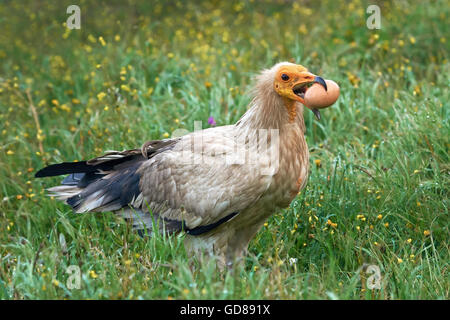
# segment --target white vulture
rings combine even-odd
[[[325,80],[311,73],[303,66],[286,62],[282,62],[258,75],[249,109],[236,124],[210,128],[190,133],[181,137],[146,142],[141,148],[119,152],[110,152],[92,160],[51,165],[36,172],[36,178],[69,174],[58,186],[48,189],[51,194],[71,206],[76,213],[112,211],[128,219],[139,232],[150,234],[156,230],[170,234],[185,232],[185,247],[189,254],[210,254],[216,256],[220,266],[228,266],[245,256],[249,242],[272,214],[281,208],[286,208],[306,184],[309,167],[309,154],[304,135],[305,131],[303,112],[306,91],[314,84],[322,89],[327,87]],[[320,118],[318,108],[311,108],[315,115]]]

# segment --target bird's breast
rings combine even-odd
[[[303,133],[299,134],[296,131],[285,137],[280,137],[280,148],[279,167],[278,171],[274,176],[268,194],[271,194],[279,207],[287,207],[290,203],[297,195],[307,182],[309,167],[309,151]]]

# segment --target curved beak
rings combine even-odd
[[[321,77],[308,72],[304,72],[306,73],[302,73],[302,77],[304,80],[295,84],[294,83],[293,89],[294,99],[298,100],[299,101],[306,106],[304,101],[304,97],[306,92],[308,88],[308,84],[317,83],[324,87],[325,91],[327,91],[327,85],[324,79]],[[307,106],[308,108],[312,110],[318,121],[321,119],[320,113],[318,109],[312,109]]]
[[[322,77],[318,76],[316,76],[315,75],[314,82],[319,84],[323,86],[325,90],[326,92],[327,90],[327,85],[325,81]],[[315,108],[312,110],[318,121],[319,120],[321,119],[321,115],[319,110]]]
[[[317,120],[320,120],[321,119],[321,115],[319,110],[315,108],[313,109],[311,109],[314,114],[315,115]]]
[[[323,86],[325,90],[326,92],[327,90],[327,85],[325,81],[322,77],[318,76],[315,76],[314,81],[314,82],[319,84]]]

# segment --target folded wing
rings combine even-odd
[[[70,205],[77,212],[93,212],[114,211],[128,219],[132,219],[134,228],[141,230],[147,229],[151,231],[155,225],[168,232],[176,232],[184,230],[193,235],[204,233],[231,219],[253,204],[268,188],[271,176],[261,175],[261,163],[230,163],[229,156],[235,153],[236,142],[233,135],[227,135],[226,127],[205,130],[200,134],[191,134],[177,139],[157,140],[146,143],[142,148],[120,152],[111,152],[92,160],[81,162],[56,164],[43,169],[35,175],[39,177],[69,174],[60,185],[49,189],[50,193]]]

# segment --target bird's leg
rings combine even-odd
[[[240,233],[236,233],[234,238],[229,242],[227,250],[226,260],[226,264],[229,269],[236,268],[240,266],[244,266],[244,263],[248,248],[249,241],[254,236],[248,236],[246,233],[242,232]]]
[[[189,256],[195,256],[200,264],[206,263],[213,258],[216,262],[216,265],[219,271],[222,272],[228,269],[226,255],[225,257],[226,241],[227,238],[215,238],[210,235],[193,236],[187,235],[184,240],[186,251]]]
[[[248,246],[250,241],[261,227],[264,221],[260,222],[261,223],[256,223],[252,226],[248,228],[235,230],[233,237],[230,237],[228,244],[227,251],[227,264],[231,264],[235,268],[238,266],[244,266],[245,261],[248,251]]]

